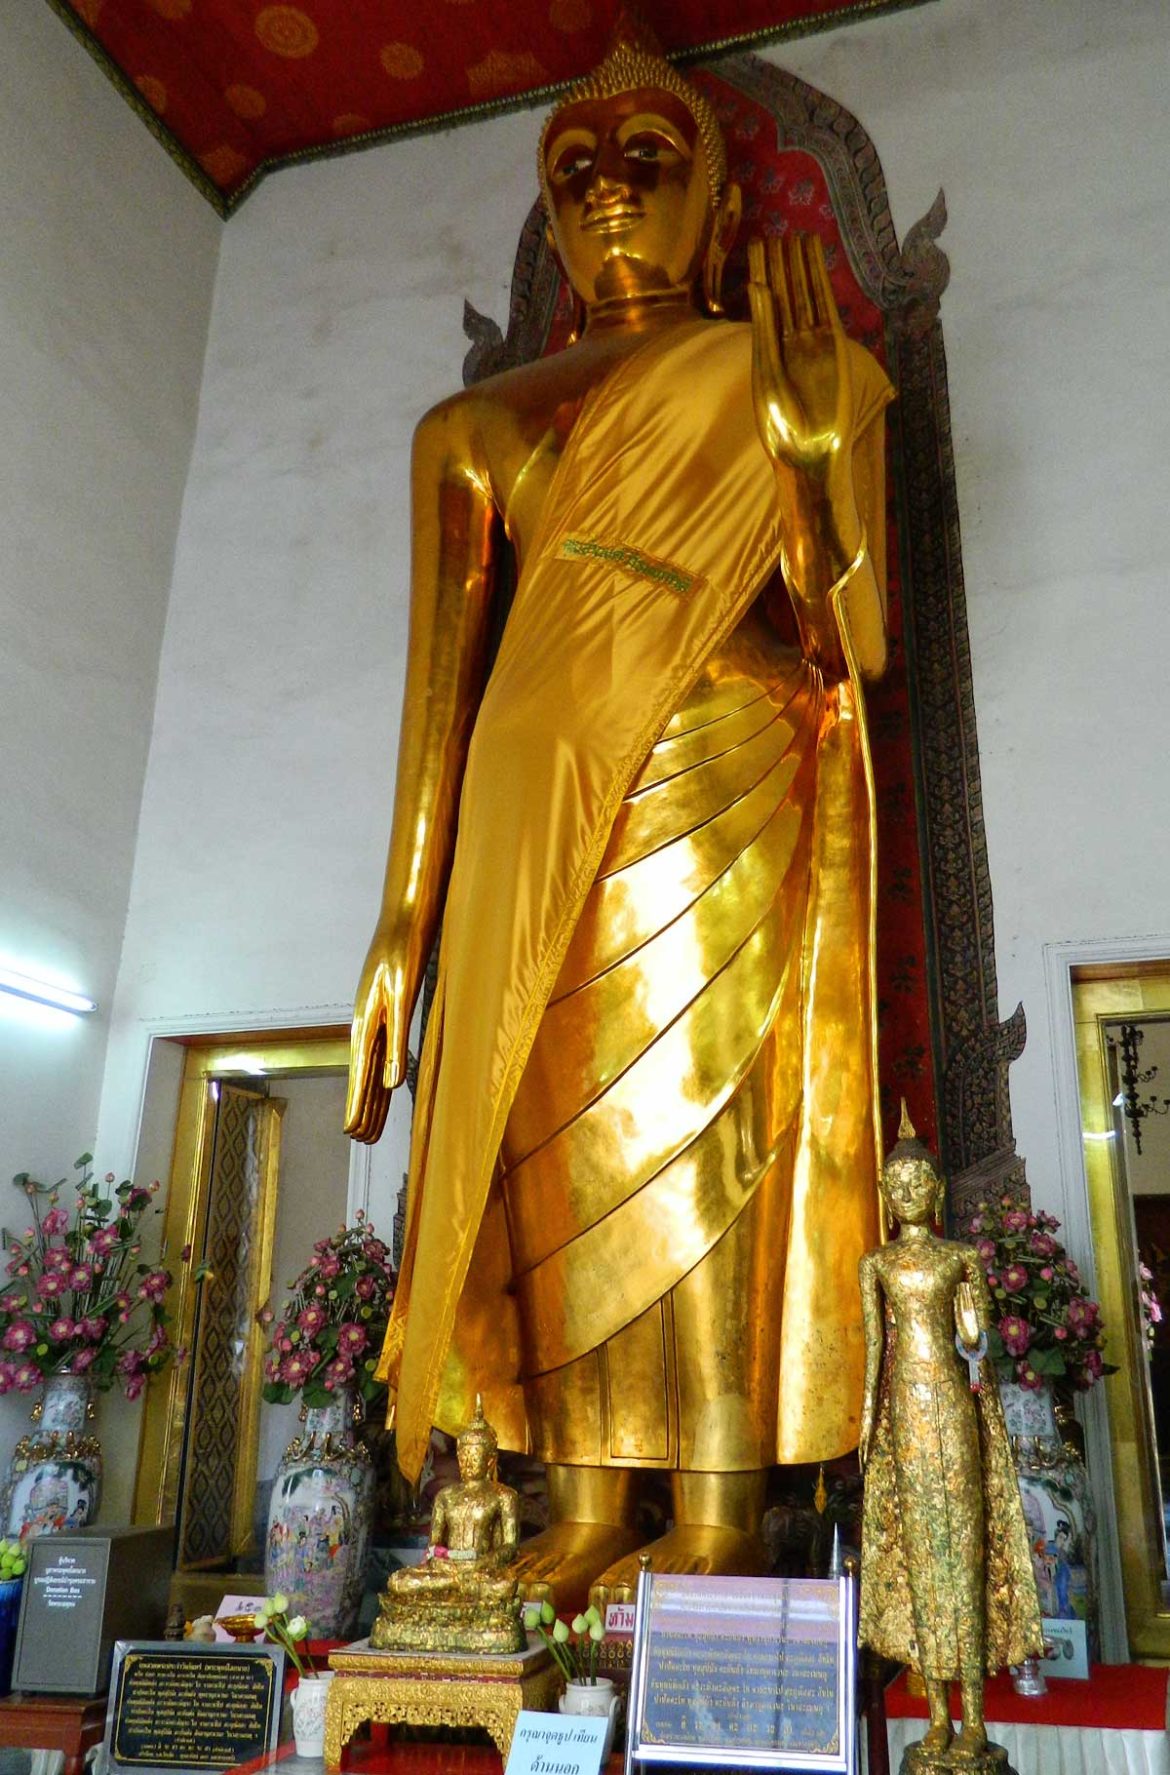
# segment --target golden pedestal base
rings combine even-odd
[[[526,1651],[507,1656],[443,1653],[375,1651],[360,1645],[330,1653],[329,1664],[337,1674],[328,1691],[324,1751],[325,1768],[332,1775],[339,1769],[342,1751],[358,1727],[367,1722],[426,1726],[481,1727],[487,1731],[506,1761],[516,1720],[521,1710],[554,1711],[563,1681],[545,1646],[531,1641]]]
[[[1015,1775],[1008,1761],[1007,1752],[1003,1747],[990,1743],[983,1751],[965,1756],[961,1751],[961,1733],[951,1746],[940,1752],[929,1752],[920,1742],[906,1747],[903,1756],[900,1775]]]

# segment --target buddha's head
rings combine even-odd
[[[475,1415],[471,1421],[460,1433],[457,1439],[457,1458],[461,1479],[466,1483],[484,1479],[492,1474],[498,1450],[498,1443],[495,1431],[484,1417],[481,1398],[477,1393]]]
[[[929,1150],[917,1136],[903,1101],[899,1139],[888,1156],[881,1174],[881,1192],[890,1215],[902,1225],[921,1226],[942,1218],[945,1198],[945,1183]]]
[[[691,302],[701,292],[710,311],[719,313],[718,282],[740,218],[740,191],[727,182],[725,149],[715,112],[701,93],[666,61],[641,23],[623,13],[605,59],[590,76],[570,88],[546,122],[540,142],[539,171],[554,246],[563,269],[587,315],[618,314],[632,304],[672,297]]]

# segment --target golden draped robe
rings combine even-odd
[[[380,1371],[391,1383],[400,1465],[417,1473],[433,1423],[455,1432],[471,1415],[477,1390],[505,1448],[532,1448],[546,1460],[723,1471],[833,1456],[855,1445],[863,1365],[856,1263],[878,1234],[873,940],[873,809],[863,706],[835,609],[799,610],[800,646],[783,644],[765,611],[781,545],[774,471],[755,430],[749,326],[696,320],[642,345],[589,394],[560,458],[477,718],[466,765],[432,1012],[419,1069],[403,1266]],[[878,418],[891,390],[877,363],[853,347],[857,435]]]

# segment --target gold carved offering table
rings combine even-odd
[[[479,1727],[487,1731],[505,1761],[520,1710],[555,1711],[562,1684],[549,1652],[538,1642],[513,1655],[499,1656],[476,1654],[377,1651],[361,1644],[330,1654],[330,1667],[337,1673],[331,1685],[327,1704],[324,1753],[326,1770],[332,1775],[340,1768],[342,1752],[358,1728],[366,1722],[418,1726]]]

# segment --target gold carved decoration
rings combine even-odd
[[[479,1727],[487,1731],[505,1761],[520,1710],[554,1711],[563,1684],[549,1653],[544,1648],[508,1657],[343,1650],[330,1655],[330,1667],[337,1672],[327,1699],[324,1752],[325,1769],[332,1775],[340,1769],[342,1751],[360,1725],[366,1722],[423,1726]]]

